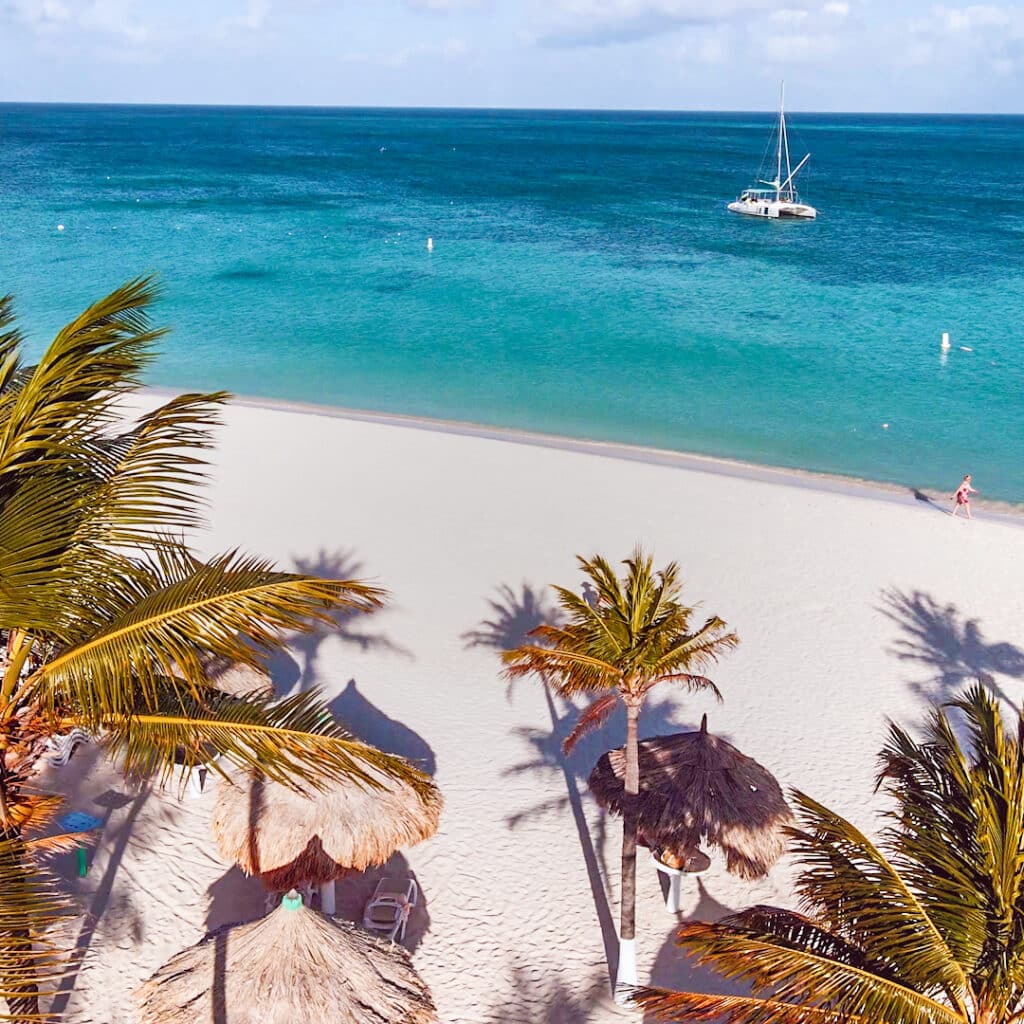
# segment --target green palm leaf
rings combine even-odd
[[[55,710],[66,705],[76,708],[86,720],[98,726],[107,716],[130,713],[141,707],[156,708],[169,680],[181,675],[191,690],[203,685],[203,670],[198,654],[203,651],[241,661],[253,661],[252,647],[271,649],[286,632],[307,630],[311,620],[329,621],[329,612],[338,609],[370,610],[382,604],[383,590],[358,581],[328,581],[274,570],[268,562],[230,552],[203,564],[182,550],[160,549],[138,577],[122,579],[123,608],[106,627],[42,665],[26,684],[32,698]]]
[[[586,694],[599,698],[584,710],[563,744],[567,751],[583,733],[601,724],[620,699],[625,709],[626,724],[620,939],[629,941],[635,937],[635,864],[638,833],[635,800],[639,790],[638,729],[642,705],[649,691],[662,682],[675,681],[692,690],[717,689],[709,678],[691,669],[705,667],[738,642],[722,620],[712,616],[696,634],[689,629],[693,609],[680,601],[679,569],[674,561],[656,573],[652,559],[637,548],[625,562],[626,572],[621,580],[605,557],[576,558],[593,596],[588,601],[570,587],[554,587],[564,624],[544,623],[530,634],[535,641],[503,654],[507,679],[535,675],[566,699]]]
[[[942,991],[961,1008],[968,992],[968,977],[915,892],[878,848],[851,824],[805,794],[796,791],[794,798],[803,828],[789,828],[793,851],[802,869],[796,888],[803,900],[830,929],[851,937],[856,944],[869,949],[876,960],[890,965],[895,975],[934,993]]]
[[[90,455],[96,429],[110,424],[118,415],[114,398],[141,384],[141,373],[154,356],[153,344],[163,332],[150,327],[145,311],[157,294],[151,279],[135,279],[94,305],[60,331],[31,374],[2,409],[4,415],[0,423],[0,493],[5,488],[7,475],[30,464],[55,468]]]
[[[921,740],[894,724],[882,753],[879,780],[893,803],[877,845],[846,820],[804,794],[796,794],[800,826],[789,831],[799,871],[797,890],[811,917],[759,906],[713,924],[690,924],[680,931],[680,944],[726,976],[747,979],[754,991],[753,1001],[730,1002],[727,997],[649,991],[640,994],[641,1003],[676,1020],[690,1008],[700,1021],[718,1014],[730,1024],[815,1022],[822,1011],[884,1024],[1012,1024],[1024,1017],[1024,712],[1008,728],[995,694],[979,683],[930,716]]]
[[[780,1001],[798,1004],[807,1003],[843,1013],[898,1024],[961,1024],[964,1018],[944,1004],[895,981],[849,963],[820,954],[782,944],[760,936],[742,924],[727,918],[713,925],[697,923],[682,926],[677,940],[680,946],[696,955],[697,963],[711,965],[726,978],[740,978],[749,982],[756,994],[770,994]]]
[[[152,280],[138,278],[96,303],[60,331],[35,366],[23,365],[10,299],[0,299],[0,641],[11,654],[0,668],[0,1000],[7,995],[12,1020],[41,1020],[38,986],[52,980],[54,948],[43,933],[67,908],[31,855],[67,849],[75,837],[32,835],[57,807],[57,799],[30,790],[48,736],[79,725],[98,732],[129,774],[167,781],[178,767],[210,763],[214,770],[255,770],[285,785],[319,787],[334,779],[376,787],[382,774],[399,778],[425,793],[434,784],[409,764],[357,741],[335,723],[317,694],[305,693],[280,701],[229,697],[209,685],[204,672],[211,655],[253,663],[288,636],[333,621],[338,610],[369,611],[381,605],[385,592],[365,582],[332,580],[278,571],[268,562],[231,552],[203,562],[174,533],[199,524],[207,450],[225,395],[181,395],[129,424],[121,397],[139,385],[162,331],[152,328],[147,313],[156,292]]]
[[[137,778],[159,777],[166,784],[182,766],[207,764],[222,775],[229,774],[217,762],[247,771],[258,771],[271,780],[287,785],[303,784],[319,789],[331,781],[348,779],[372,789],[381,787],[369,768],[401,780],[423,793],[434,786],[429,778],[402,759],[354,739],[331,715],[316,691],[306,691],[282,700],[249,696],[243,699],[211,690],[199,701],[183,695],[178,701],[167,699],[159,709],[130,715],[108,716],[102,720],[103,742],[121,762],[125,773]],[[65,720],[64,728],[82,723],[71,718]]]
[[[648,1013],[663,1021],[694,1022],[698,1024],[795,1024],[874,1024],[873,1018],[855,1016],[846,1013],[775,1000],[736,996],[707,995],[699,993],[677,992],[645,986],[633,992],[633,1002]]]

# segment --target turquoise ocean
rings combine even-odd
[[[753,181],[772,128],[772,114],[214,108],[0,105],[0,292],[15,293],[23,324],[39,344],[83,306],[135,274],[155,272],[166,291],[156,317],[173,328],[151,383],[182,388],[227,388],[240,394],[433,417],[696,452],[924,487],[952,489],[968,470],[983,496],[1024,503],[1024,118],[793,114],[793,156],[813,153],[801,194],[821,211],[813,223],[773,223],[729,214],[724,205]],[[939,351],[943,330],[953,339],[947,359]]]

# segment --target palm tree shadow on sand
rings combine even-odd
[[[591,1019],[593,1010],[598,1007],[606,1008],[610,1004],[607,982],[599,972],[584,982],[569,982],[559,978],[552,980],[517,967],[512,970],[512,997],[498,1001],[482,1020],[484,1024],[582,1024]],[[626,1011],[624,1019],[635,1018],[635,1014]]]
[[[95,854],[95,844],[103,840],[109,851],[104,869],[91,890],[69,870],[74,855],[63,855],[56,870],[71,882],[70,886],[79,896],[88,898],[88,906],[84,913],[71,953],[49,1011],[58,1019],[68,1009],[82,965],[97,935],[103,938],[108,911],[112,910],[118,915],[116,931],[127,930],[134,942],[144,942],[142,915],[129,898],[115,892],[115,884],[120,866],[132,837],[135,823],[149,800],[152,790],[148,783],[131,794],[117,790],[108,790],[93,799],[92,803],[103,809],[95,841],[88,841],[90,861]],[[114,813],[125,811],[124,815],[115,820]],[[81,760],[76,769],[81,772]]]
[[[995,682],[995,674],[1017,679],[1024,679],[1024,650],[1008,642],[990,642],[984,637],[979,619],[964,617],[954,603],[941,604],[930,595],[918,590],[907,592],[892,588],[881,593],[882,604],[879,610],[898,626],[902,634],[888,650],[899,660],[920,666],[929,673],[928,678],[909,684],[914,692],[930,699],[947,700],[954,696],[969,682],[980,679],[1006,701],[1011,699]]]
[[[490,612],[479,624],[461,635],[465,648],[488,647],[499,653],[513,649],[528,641],[530,633],[544,623],[557,624],[561,617],[558,608],[550,602],[544,589],[539,590],[524,582],[517,593],[509,584],[501,584],[497,589],[497,596],[486,599]]]
[[[516,733],[532,749],[533,757],[509,769],[510,774],[537,773],[543,775],[554,773],[562,777],[567,795],[542,802],[535,807],[510,816],[506,821],[512,829],[527,819],[570,808],[575,823],[602,934],[611,981],[615,979],[618,957],[618,939],[604,882],[610,872],[604,856],[605,816],[601,816],[597,843],[591,834],[583,802],[588,777],[598,758],[611,746],[618,745],[608,738],[625,734],[625,715],[619,707],[599,732],[581,738],[570,755],[563,752],[562,745],[579,716],[580,707],[555,696],[546,683],[543,688],[552,730],[517,729]],[[530,632],[543,623],[556,624],[561,621],[560,611],[548,598],[545,592],[523,582],[518,591],[506,584],[499,585],[496,596],[487,599],[489,613],[478,625],[462,634],[466,648],[487,647],[500,653],[528,642]],[[684,728],[675,721],[676,710],[670,701],[652,702],[645,707],[642,723],[645,735]]]
[[[385,651],[411,660],[414,656],[408,649],[394,642],[385,633],[363,629],[362,624],[370,620],[367,613],[341,609],[330,616],[330,623],[317,625],[311,633],[301,633],[290,637],[287,645],[294,658],[281,650],[271,656],[268,663],[277,691],[283,694],[295,688],[307,689],[319,682],[319,661],[322,645],[329,638],[336,637],[344,644],[356,647],[363,651]],[[293,556],[294,568],[296,572],[334,580],[366,579],[368,575],[364,565],[351,549],[331,552],[321,548],[315,555],[307,557]],[[370,614],[375,618],[386,613],[385,609]]]
[[[668,932],[652,967],[649,984],[654,987],[675,990],[727,995],[749,995],[749,988],[745,983],[728,979],[711,969],[698,966],[693,957],[681,950],[676,944],[679,921]],[[686,922],[704,922],[713,923],[734,912],[734,908],[722,904],[707,892],[703,879],[695,875],[690,877],[689,884],[695,884],[699,894],[699,900],[692,913],[682,920]],[[645,1014],[643,1018],[645,1024],[653,1024],[660,1019],[651,1014]]]

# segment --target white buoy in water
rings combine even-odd
[[[889,424],[887,423],[883,423],[882,426],[882,428],[886,430],[889,428]]]
[[[951,346],[948,332],[943,332],[941,342],[941,349],[944,351],[948,351]]]
[[[57,230],[60,231],[64,231],[64,225],[62,224],[58,224],[57,226]]]
[[[433,250],[433,241],[432,237],[428,237],[427,242],[427,250],[428,252]]]

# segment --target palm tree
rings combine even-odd
[[[554,587],[566,624],[540,626],[529,634],[537,640],[503,654],[510,679],[534,673],[564,698],[600,694],[583,712],[564,744],[567,751],[583,733],[601,724],[621,700],[626,712],[626,757],[621,882],[620,948],[615,993],[622,1000],[628,988],[636,984],[635,933],[635,877],[637,834],[636,799],[639,792],[638,723],[644,701],[653,688],[663,682],[674,682],[692,690],[709,689],[719,695],[714,683],[701,673],[739,641],[720,618],[712,615],[697,631],[690,631],[694,609],[681,603],[679,572],[676,562],[655,573],[651,558],[638,548],[624,563],[628,570],[620,581],[608,561],[600,557],[576,559],[586,578],[584,588],[589,600],[564,587]]]
[[[372,768],[424,787],[426,780],[402,761],[353,740],[331,717],[317,693],[304,693],[274,704],[267,697],[234,698],[213,688],[203,670],[216,657],[252,664],[290,632],[305,630],[340,609],[370,610],[381,604],[385,592],[362,582],[329,580],[277,571],[270,563],[232,551],[201,561],[175,534],[200,524],[204,457],[224,394],[182,394],[128,426],[121,399],[139,386],[161,332],[151,328],[146,311],[156,293],[152,281],[139,278],[96,303],[62,329],[34,367],[23,363],[9,297],[0,300],[0,693],[0,992],[14,1021],[39,1020],[39,984],[52,979],[54,950],[44,945],[42,931],[67,908],[34,856],[68,840],[32,838],[55,814],[60,798],[37,792],[31,784],[47,739],[80,726],[98,735],[130,776],[168,781],[176,769],[222,757],[227,766],[255,770],[286,784],[316,786],[341,777],[374,785]]]
[[[879,782],[893,802],[877,844],[847,821],[806,796],[798,793],[800,826],[791,830],[792,849],[800,868],[797,889],[805,914],[762,905],[727,917],[715,924],[686,924],[679,933],[678,944],[727,977],[747,981],[751,996],[726,996],[646,990],[638,993],[638,1002],[665,1020],[765,1024],[1009,1024],[1024,1018],[1024,713],[1006,729],[996,697],[979,683],[947,705],[964,713],[965,749],[946,710],[934,710],[921,743],[893,724],[882,755]]]

